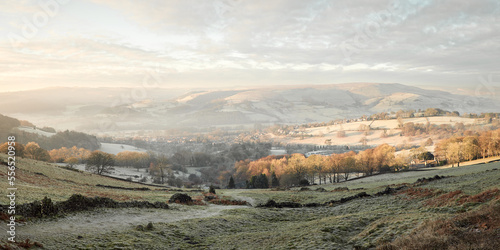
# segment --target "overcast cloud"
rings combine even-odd
[[[52,86],[139,86],[146,74],[153,70],[160,76],[162,87],[217,87],[292,84],[321,84],[355,82],[401,83],[411,85],[459,86],[473,88],[480,83],[479,77],[493,76],[492,81],[500,81],[500,0],[467,1],[437,0],[332,1],[274,0],[260,1],[228,0],[196,1],[192,0],[162,1],[93,0],[89,1],[66,0],[16,1],[0,1],[0,83],[3,90],[31,89]]]

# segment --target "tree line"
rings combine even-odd
[[[83,148],[91,151],[99,149],[101,145],[95,136],[79,132],[66,130],[67,131],[61,131],[49,137],[44,136],[19,130],[15,130],[13,133],[19,143],[26,144],[30,142],[35,142],[41,147],[47,150],[57,149],[63,147],[70,148],[74,146],[79,148]]]
[[[37,127],[27,121],[20,121],[14,118],[6,116],[0,114],[0,142],[6,142],[7,136],[16,136],[16,142],[26,145],[31,142],[35,142],[40,147],[44,149],[49,150],[65,147],[70,148],[74,146],[87,149],[92,151],[100,148],[100,144],[95,136],[79,132],[66,130],[67,131],[56,132],[54,128],[46,127],[39,129],[48,132],[56,133],[49,137],[23,131],[16,128],[22,125],[28,125],[26,126]]]
[[[430,153],[423,147],[411,149],[408,153],[395,154],[395,148],[386,144],[380,145],[372,149],[367,149],[358,153],[352,151],[345,153],[326,156],[320,155],[312,155],[306,158],[303,154],[296,154],[277,156],[269,156],[254,161],[244,160],[236,162],[233,170],[221,172],[219,179],[226,182],[232,177],[236,187],[255,187],[248,184],[258,180],[260,184],[265,176],[269,184],[272,180],[266,177],[276,175],[279,180],[280,185],[286,186],[297,185],[301,183],[331,183],[346,180],[354,174],[371,175],[376,173],[401,170],[406,168],[418,159],[424,163],[435,158],[439,165],[450,164],[459,166],[460,162],[500,155],[500,129],[495,130],[478,132],[464,131],[465,136],[456,136],[442,140],[436,145],[435,154]],[[463,130],[459,124],[458,130]]]
[[[435,152],[436,156],[439,160],[453,165],[456,164],[459,166],[460,162],[474,160],[480,158],[485,158],[500,155],[500,129],[490,131],[485,131],[478,133],[470,133],[466,136],[457,136],[440,141],[436,146]]]
[[[331,183],[346,180],[353,174],[371,175],[378,172],[399,170],[405,166],[405,162],[397,157],[395,157],[395,148],[385,143],[374,148],[365,150],[358,153],[351,151],[346,153],[334,154],[328,156],[320,155],[312,155],[306,158],[303,154],[296,153],[291,155],[269,156],[253,161],[247,160],[243,160],[236,162],[233,170],[221,172],[219,179],[226,183],[233,177],[236,187],[246,187],[250,183],[257,181],[262,182],[263,176],[268,177],[275,175],[281,186],[299,185],[305,181],[309,183]],[[269,185],[274,178],[268,179]]]

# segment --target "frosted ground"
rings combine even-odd
[[[356,249],[356,246],[373,247],[381,242],[390,241],[395,237],[406,233],[424,220],[449,217],[455,215],[458,209],[471,209],[478,205],[471,204],[467,207],[427,208],[417,200],[407,199],[399,195],[384,195],[386,196],[358,199],[335,206],[328,207],[289,209],[266,209],[243,206],[186,206],[174,204],[167,210],[145,209],[99,209],[71,214],[64,217],[38,220],[19,227],[19,236],[44,243],[47,249],[63,249],[68,247],[82,249],[108,248],[119,249],[204,249],[208,248],[221,249],[230,246],[243,249],[267,248],[330,249]],[[344,183],[321,185],[327,190],[332,190],[339,186],[348,187],[349,191],[338,192],[253,190],[219,190],[217,194],[250,201],[254,204],[266,202],[270,198],[280,201],[311,202],[321,202],[325,200],[338,199],[361,191],[352,190],[361,186],[369,195],[382,190],[388,185],[406,182],[412,182],[419,178],[437,175],[458,176],[426,184],[422,187],[435,188],[448,191],[460,189],[466,193],[475,194],[489,188],[498,186],[498,169],[499,163],[490,163],[471,166],[394,174],[384,174]],[[137,230],[138,225],[143,225],[153,222],[153,229],[149,231]]]

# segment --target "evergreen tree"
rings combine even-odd
[[[261,175],[256,175],[251,177],[250,181],[247,181],[247,188],[251,189],[256,188],[269,188],[269,181],[266,175],[264,174],[259,174]]]
[[[279,181],[275,173],[276,172],[272,172],[271,179],[271,187],[279,187],[280,185]]]
[[[269,188],[269,181],[266,175],[265,174],[261,174],[257,179],[258,184],[255,185],[256,188]]]
[[[231,175],[228,185],[228,189],[234,189],[235,187],[235,183],[233,178]]]

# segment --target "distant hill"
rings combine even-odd
[[[51,126],[60,129],[73,129],[90,132],[113,132],[129,130],[161,130],[171,128],[222,126],[232,126],[281,123],[286,124],[294,124],[329,121],[334,119],[353,118],[374,113],[413,109],[439,108],[462,113],[467,112],[498,112],[500,105],[498,101],[481,97],[458,95],[443,91],[423,89],[399,84],[360,83],[300,86],[277,86],[265,88],[214,90],[199,90],[187,93],[186,90],[177,90],[157,89],[149,92],[142,98],[130,98],[131,89],[113,89],[105,88],[95,89],[77,88],[46,89],[39,92],[34,91],[28,92],[32,103],[13,113],[20,119],[30,119],[45,126]],[[10,93],[9,98],[16,100],[25,92]],[[9,100],[0,98],[1,102],[6,104]],[[51,94],[49,99],[45,94],[48,90]],[[41,105],[36,105],[38,99]]]
[[[57,132],[52,128],[46,127],[40,129],[35,126],[21,126],[21,122],[17,119],[0,114],[0,144],[6,142],[7,142],[9,136],[15,136],[15,141],[22,144],[26,144],[29,142],[35,142],[39,144],[39,146],[47,150],[55,149],[63,147],[71,148],[71,147],[75,146],[79,148],[84,148],[90,150],[97,150],[101,145],[95,136],[79,132],[66,130]],[[26,123],[31,124],[29,121],[23,121]]]

